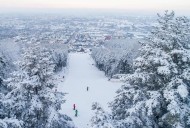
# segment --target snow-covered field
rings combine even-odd
[[[56,82],[58,82],[58,91],[60,91],[68,93],[65,97],[66,101],[67,102],[62,105],[62,112],[66,114],[72,118],[75,124],[78,128],[90,128],[89,122],[92,116],[93,116],[93,112],[91,110],[91,106],[93,102],[98,102],[102,105],[105,110],[109,111],[108,105],[107,103],[113,100],[113,99],[115,95],[115,91],[123,84],[119,82],[112,82],[107,80],[109,79],[105,77],[104,73],[100,71],[93,65],[91,65],[95,63],[88,53],[73,53],[69,54],[69,60],[68,73],[65,78],[64,82],[61,74],[60,79]],[[76,107],[78,111],[79,116],[75,118],[75,113],[73,109],[73,104],[76,104]],[[89,87],[89,91],[86,90],[87,86]]]

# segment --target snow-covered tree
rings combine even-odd
[[[9,67],[9,63],[7,62],[6,58],[2,53],[0,56],[0,128],[21,128],[22,124],[22,121],[20,121],[14,118],[11,118],[8,116],[8,112],[6,106],[5,104],[4,106],[5,96],[8,92],[9,91],[4,82],[5,77],[6,79],[7,74],[11,73],[6,69]]]
[[[11,118],[7,118],[3,119],[0,119],[0,128],[22,128],[22,121],[18,121],[17,119]]]
[[[3,83],[3,80],[5,75],[4,68],[5,70],[5,65],[6,65],[4,61],[3,56],[0,56],[0,93],[4,93],[5,89],[5,87]]]
[[[140,128],[166,128],[186,128],[190,127],[190,39],[189,41],[190,33],[190,27],[189,20],[185,17],[179,17],[175,18],[174,11],[170,12],[166,11],[164,15],[158,15],[158,25],[154,29],[148,40],[140,50],[140,56],[133,62],[134,73],[127,75],[126,80],[126,84],[117,91],[117,95],[115,99],[111,104],[112,110],[112,116],[116,123],[115,127]]]
[[[112,124],[111,115],[110,115],[106,112],[105,112],[101,106],[96,102],[92,104],[92,110],[94,111],[94,115],[91,120],[91,128],[114,128]]]
[[[52,57],[53,61],[55,64],[55,71],[59,71],[62,70],[63,67],[66,67],[67,63],[68,53],[68,49],[64,48],[60,49],[61,48],[57,49],[56,49],[52,51],[53,56]]]
[[[131,68],[133,59],[137,57],[138,53],[138,49],[140,46],[140,45],[137,40],[133,40],[127,39],[129,40],[124,39],[126,40],[112,40],[104,43],[104,45],[100,47],[92,49],[92,57],[95,61],[96,62],[96,66],[101,70],[105,72],[105,75],[111,77],[116,74],[126,74],[131,72],[132,71]]]
[[[32,128],[73,128],[72,119],[67,116],[63,114],[59,113],[59,111],[61,108],[61,104],[64,103],[64,93],[58,92],[55,91],[56,86],[53,82],[53,76],[55,65],[52,60],[52,53],[45,48],[41,48],[38,44],[34,44],[26,50],[23,54],[23,60],[19,62],[19,65],[21,70],[12,74],[12,78],[9,81],[9,85],[8,87],[12,90],[6,96],[6,101],[3,103],[7,106],[9,113],[9,117],[15,117],[18,119],[23,121],[23,127]]]

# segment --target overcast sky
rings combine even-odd
[[[3,9],[16,9],[33,8],[31,9],[38,8],[53,8],[58,9],[77,8],[84,9],[88,8],[98,9],[96,8],[107,9],[115,9],[134,10],[167,10],[165,9],[172,10],[178,10],[186,12],[190,12],[190,0],[0,0],[0,8]]]

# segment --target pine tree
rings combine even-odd
[[[13,74],[12,78],[9,83],[9,87],[13,90],[6,95],[7,100],[6,102],[7,106],[10,110],[9,117],[15,117],[18,119],[23,121],[23,127],[32,128],[69,128],[74,127],[71,121],[73,121],[69,117],[58,112],[61,108],[61,104],[64,103],[64,93],[58,92],[53,91],[56,86],[53,82],[53,74],[55,66],[52,60],[52,53],[48,50],[39,46],[39,44],[36,44],[26,50],[23,55],[23,60],[19,62],[20,71]]]
[[[6,90],[6,88],[4,84],[3,85],[3,80],[5,75],[4,68],[5,70],[5,65],[7,64],[5,64],[3,56],[0,56],[0,93],[4,93]]]
[[[22,121],[20,121],[14,118],[10,118],[8,115],[8,108],[7,110],[5,103],[4,105],[5,97],[5,96],[8,92],[9,91],[4,81],[5,77],[6,75],[7,77],[8,72],[6,72],[7,66],[6,68],[7,64],[6,59],[1,54],[0,59],[0,128],[21,128],[22,125]]]
[[[163,16],[159,15],[158,21],[159,25],[155,27],[147,43],[145,43],[141,50],[140,56],[135,60],[133,65],[134,73],[127,75],[126,79],[126,83],[121,89],[117,91],[117,95],[115,99],[112,103],[112,114],[113,118],[117,123],[115,127],[142,128],[142,127],[151,128],[166,128],[185,128],[190,127],[190,59],[190,41],[189,39],[190,35],[190,31],[189,20],[185,17],[179,17],[175,18],[174,12],[169,13],[167,10]]]
[[[94,112],[95,113],[91,120],[91,128],[114,128],[112,124],[111,115],[110,115],[104,111],[102,107],[97,103],[93,103],[92,108],[92,109]]]
[[[18,121],[17,119],[11,118],[7,118],[3,119],[0,119],[0,128],[22,128],[22,121]]]
[[[106,73],[105,74],[105,75],[111,77],[116,74],[125,74],[132,72],[131,67],[133,59],[134,59],[137,57],[138,53],[138,49],[140,46],[140,44],[135,40],[113,40],[109,42],[105,42],[103,46],[95,48],[93,48],[92,53],[91,55],[94,60],[97,67],[98,68]]]

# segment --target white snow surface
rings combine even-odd
[[[94,62],[90,55],[87,53],[70,53],[69,56],[68,72],[63,80],[62,76],[64,75],[64,70],[61,74],[60,72],[57,82],[58,82],[58,91],[69,93],[65,96],[66,101],[67,102],[62,105],[62,109],[61,112],[71,117],[73,120],[77,128],[90,128],[90,121],[91,117],[95,114],[91,111],[92,105],[93,102],[97,102],[101,104],[101,105],[106,111],[110,111],[109,107],[108,102],[113,101],[113,99],[116,94],[115,95],[116,90],[120,88],[121,82],[117,82],[109,81],[108,80],[102,71],[100,71],[94,66]],[[75,117],[75,112],[73,109],[73,104],[76,104],[76,108],[78,111],[78,117]],[[86,90],[87,86],[89,87],[89,91]]]

